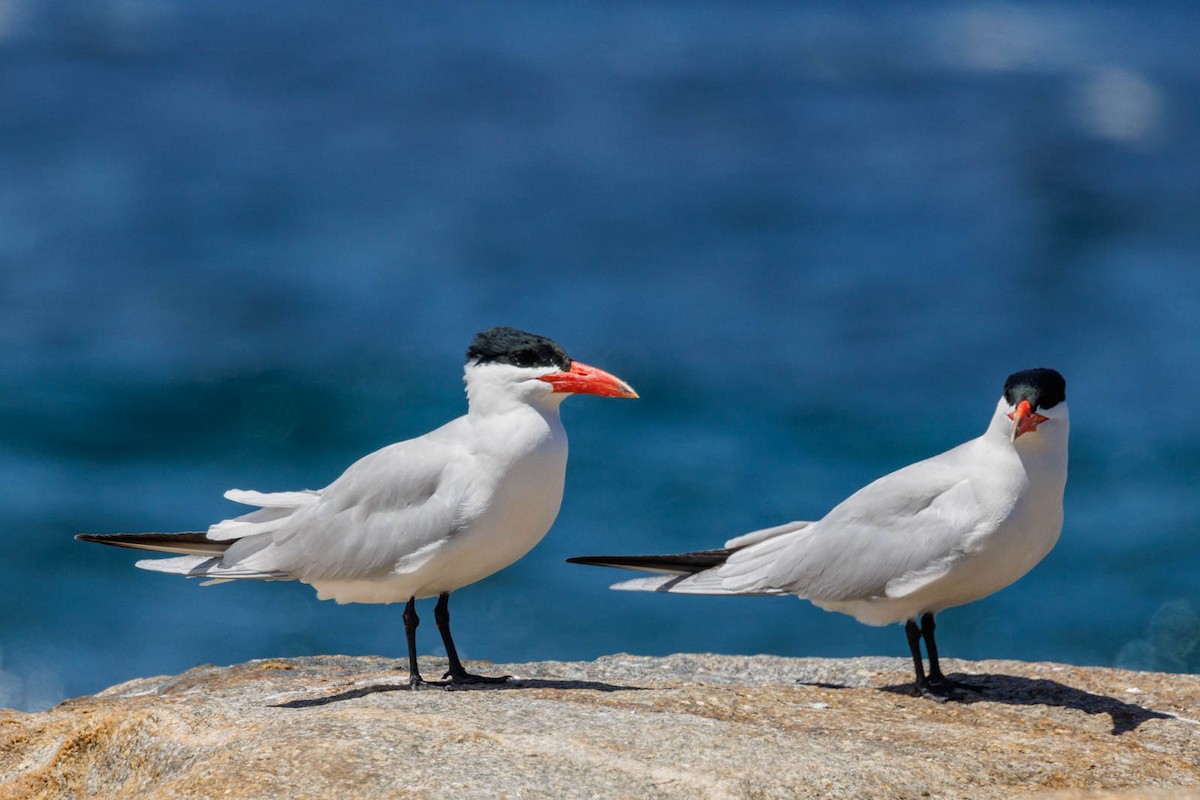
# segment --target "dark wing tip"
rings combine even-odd
[[[572,557],[565,559],[566,563],[571,563],[589,565],[604,565],[613,557],[597,556],[580,556],[578,557]]]
[[[582,556],[565,559],[569,563],[599,566],[605,566],[639,570],[693,573],[723,564],[733,551],[732,549],[715,549],[677,554],[643,555],[631,556]]]
[[[190,540],[194,537],[203,537],[204,533],[194,532],[176,534],[170,533],[138,533],[134,534],[124,533],[95,534],[85,533],[75,534],[74,540],[107,544],[115,544],[138,541],[138,540],[151,541],[174,538],[184,540]]]
[[[81,533],[74,536],[74,540],[85,542],[93,542],[105,544],[116,544],[112,539],[127,536],[124,534],[97,534]]]
[[[75,535],[74,540],[120,547],[186,554],[202,554],[221,553],[231,545],[232,541],[216,541],[208,539],[205,532],[193,531],[176,533],[145,533],[131,534],[127,533],[95,534],[84,533]]]

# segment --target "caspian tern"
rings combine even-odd
[[[80,540],[182,555],[136,562],[143,569],[207,578],[206,584],[235,580],[297,580],[315,587],[319,598],[345,603],[407,603],[403,616],[409,657],[410,687],[423,686],[416,659],[416,599],[439,596],[434,613],[450,665],[444,677],[454,684],[501,682],[509,677],[489,678],[468,673],[460,662],[449,628],[448,597],[452,591],[480,580],[519,560],[544,537],[557,516],[563,492],[568,445],[558,409],[571,393],[636,399],[635,390],[615,376],[572,359],[552,340],[502,326],[478,334],[467,351],[464,378],[468,400],[468,413],[416,439],[393,444],[361,458],[325,489],[270,493],[230,489],[224,496],[259,510],[212,525],[207,532],[79,535]]]
[[[943,700],[955,686],[941,672],[934,635],[934,615],[941,610],[981,599],[1018,580],[1051,550],[1061,533],[1067,466],[1069,417],[1063,376],[1051,369],[1032,369],[1010,375],[987,430],[978,438],[882,477],[856,492],[816,522],[799,521],[746,534],[726,542],[724,548],[672,555],[577,557],[570,562],[653,572],[659,575],[614,584],[613,589],[719,595],[796,595],[826,610],[843,612],[870,626],[903,621],[916,672],[915,693]],[[924,638],[931,668],[926,676],[919,647]]]

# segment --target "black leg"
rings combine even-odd
[[[935,623],[933,613],[927,613],[922,616],[921,623],[921,630],[929,657],[930,664],[929,677],[929,684],[933,685],[942,694],[958,690],[978,691],[975,687],[948,679],[941,671],[939,663],[937,646],[935,640]]]
[[[914,619],[909,619],[905,626],[906,637],[909,645],[914,664],[915,676],[914,694],[923,695],[928,689],[920,647],[921,631]]]
[[[905,627],[906,635],[914,663],[915,676],[914,695],[943,702],[949,699],[948,692],[953,688],[944,678],[937,667],[936,654],[936,647],[933,643],[932,632],[933,632],[932,615],[925,615],[929,622],[926,642],[930,649],[931,672],[928,680],[924,671],[920,647],[922,632],[915,619],[908,620]],[[934,673],[941,677],[941,681],[934,679]]]
[[[935,623],[933,613],[926,612],[921,619],[921,630],[925,643],[930,665],[928,678],[931,683],[941,684],[948,682],[940,668],[937,648],[935,640]]]
[[[411,689],[417,689],[427,684],[420,675],[418,666],[416,642],[416,631],[420,623],[415,607],[415,598],[410,598],[406,606],[402,617],[405,629],[408,650],[409,664],[409,685]]]
[[[452,639],[448,606],[449,592],[440,595],[434,611],[436,624],[441,634],[448,658],[449,668],[443,677],[449,679],[454,684],[485,683],[503,683],[512,676],[491,677],[476,675],[467,672],[462,665]]]

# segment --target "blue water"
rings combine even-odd
[[[324,486],[356,457],[462,413],[461,354],[477,329],[508,323],[556,338],[573,356],[621,375],[643,394],[635,403],[575,397],[563,408],[572,448],[564,507],[550,536],[521,563],[454,596],[456,634],[465,657],[503,661],[698,651],[832,656],[907,652],[898,628],[871,629],[793,599],[668,597],[607,592],[617,573],[563,564],[567,555],[698,549],[756,527],[820,515],[864,482],[981,433],[1009,371],[1049,365],[1066,374],[1074,420],[1064,536],[1044,562],[1012,588],[942,616],[942,653],[1199,672],[1200,414],[1200,7],[1133,3],[761,4],[457,4],[397,9],[393,3],[23,2],[0,8],[0,704],[35,709],[130,678],[267,656],[404,653],[399,607],[333,606],[300,584],[200,585],[133,569],[134,553],[74,543],[73,533],[197,529],[240,510],[220,496],[229,487],[275,490]],[[421,629],[423,652],[440,653],[431,624]]]

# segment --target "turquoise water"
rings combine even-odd
[[[517,565],[454,596],[456,635],[463,657],[505,661],[698,651],[825,656],[906,653],[899,629],[871,629],[792,599],[667,597],[607,592],[618,573],[563,564],[570,555],[707,548],[753,528],[818,516],[866,481],[981,433],[1009,371],[1049,365],[1066,375],[1073,420],[1065,530],[1057,548],[1024,580],[982,602],[944,613],[938,630],[943,654],[1198,671],[1197,520],[1200,516],[1200,268],[1200,63],[1193,6],[944,4],[897,11],[887,4],[661,6],[458,5],[427,14],[369,2],[349,13],[321,4],[159,4],[16,4],[0,27],[0,705],[34,709],[126,679],[251,658],[339,652],[404,655],[399,608],[323,604],[301,584],[200,585],[132,568],[135,554],[72,542],[73,533],[196,529],[239,511],[223,490],[322,487],[363,453],[421,433],[462,412],[461,355],[476,330],[508,323],[556,338],[574,357],[617,373],[643,394],[635,403],[575,397],[563,408],[572,448],[564,507],[547,540]],[[422,652],[441,652],[431,625],[421,628]]]

